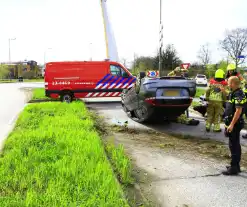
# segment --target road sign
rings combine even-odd
[[[148,77],[157,77],[159,75],[159,71],[148,71],[147,74]]]
[[[183,63],[182,65],[181,63],[181,68],[184,69],[188,69],[190,67],[190,63]]]
[[[243,59],[247,56],[241,55],[239,55],[238,57],[239,59]]]

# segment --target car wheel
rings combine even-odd
[[[127,113],[128,111],[129,113],[129,111],[126,106],[122,103],[122,107],[125,113],[126,112]]]
[[[62,102],[64,102],[71,103],[73,100],[73,95],[70,93],[65,93],[63,94],[62,94],[60,98]]]
[[[142,104],[139,108],[134,110],[134,115],[135,117],[133,119],[138,122],[141,123],[147,122],[150,118],[150,112],[146,106]]]

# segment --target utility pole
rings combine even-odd
[[[90,54],[90,61],[92,61],[92,43],[89,44]]]
[[[133,68],[133,72],[136,73],[137,72],[136,69],[136,53],[134,51],[134,57]],[[138,75],[140,74],[136,74],[134,75]]]
[[[159,73],[161,77],[162,62],[161,58],[162,54],[163,38],[163,32],[162,17],[162,0],[160,0],[160,32],[159,47]]]
[[[9,39],[9,63],[11,63],[11,56],[10,43],[10,37]]]

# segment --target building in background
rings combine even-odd
[[[31,61],[24,61],[14,62],[8,63],[10,62],[4,62],[0,63],[8,66],[9,72],[8,77],[5,78],[15,79],[19,77],[28,78],[36,78],[42,76],[42,71],[40,67],[41,66],[38,66],[37,62],[33,60],[29,60]]]

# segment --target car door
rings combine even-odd
[[[123,89],[127,89],[129,86],[130,81],[131,83],[131,77],[129,77],[129,75],[123,72],[124,70],[118,65],[114,64],[110,64],[110,70],[111,80],[107,83],[109,84],[107,90],[108,88],[108,94],[105,95],[107,96],[114,97],[118,97],[120,96]]]

